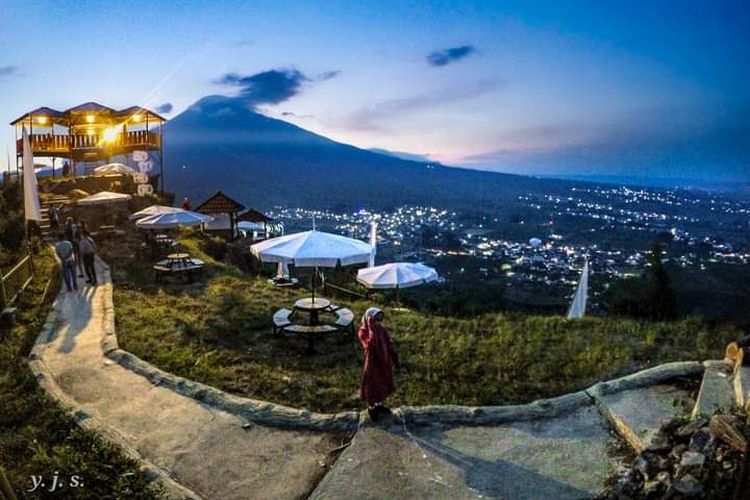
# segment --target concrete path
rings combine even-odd
[[[342,499],[361,498],[503,498],[522,499],[545,498],[573,499],[594,497],[603,490],[605,480],[617,461],[608,451],[614,440],[614,430],[643,447],[661,424],[681,410],[676,400],[692,406],[688,392],[666,384],[620,390],[608,396],[586,391],[581,405],[559,416],[481,426],[440,424],[437,419],[427,425],[406,425],[397,412],[391,420],[376,425],[365,418],[348,448],[337,459],[335,451],[343,441],[343,436],[322,432],[287,430],[247,422],[228,412],[222,411],[156,384],[104,356],[101,345],[104,334],[104,296],[112,291],[108,269],[101,262],[97,265],[102,284],[92,289],[79,280],[80,293],[61,293],[56,304],[57,320],[51,336],[35,348],[33,363],[41,363],[62,392],[58,399],[69,399],[100,424],[98,429],[106,436],[116,435],[146,460],[190,491],[181,495],[217,499],[290,498]]]
[[[316,499],[379,499],[383,498],[450,499],[500,498],[505,499],[574,499],[589,498],[601,492],[613,462],[606,452],[612,437],[594,406],[586,406],[564,417],[517,422],[497,426],[465,427],[422,426],[408,429],[399,418],[394,418],[390,425],[363,427],[312,496]]]
[[[297,498],[307,496],[325,471],[321,464],[329,461],[329,452],[341,444],[341,439],[334,435],[264,427],[256,424],[243,429],[244,422],[235,416],[209,407],[164,388],[154,386],[145,378],[131,372],[103,356],[101,347],[103,312],[103,295],[110,284],[108,271],[100,263],[98,271],[103,283],[94,289],[79,279],[79,293],[62,292],[57,303],[58,320],[54,334],[41,353],[44,363],[61,389],[85,410],[110,426],[147,460],[166,471],[170,476],[199,496],[218,499]]]

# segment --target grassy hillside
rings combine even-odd
[[[154,285],[148,259],[125,259],[128,246],[121,243],[104,246],[105,258],[114,263],[115,301],[118,335],[122,347],[168,371],[225,389],[231,393],[324,411],[362,407],[356,397],[361,370],[361,356],[358,346],[348,338],[322,340],[315,354],[306,354],[304,342],[294,337],[273,336],[270,317],[277,308],[287,307],[307,293],[303,290],[278,290],[259,278],[244,276],[234,268],[213,260],[202,249],[207,241],[194,233],[182,241],[192,254],[209,262],[204,279],[195,284]],[[528,401],[581,389],[596,381],[668,361],[720,357],[727,342],[740,334],[731,327],[710,325],[692,319],[660,323],[643,323],[632,320],[591,318],[571,323],[559,317],[491,314],[464,319],[385,308],[387,325],[399,349],[403,367],[397,375],[398,392],[391,399],[392,404],[497,404]],[[372,302],[336,302],[351,308],[358,318]]]

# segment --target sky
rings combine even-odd
[[[734,182],[750,180],[750,1],[489,1],[485,2],[308,0],[303,2],[265,1],[68,1],[0,0],[0,119],[6,123],[41,105],[63,110],[91,99],[115,108],[141,104],[173,117],[206,95],[239,96],[258,111],[350,145],[421,155],[444,164],[534,175],[610,175]],[[0,147],[13,149],[13,127],[0,127]],[[2,150],[0,167],[5,167],[6,155]]]

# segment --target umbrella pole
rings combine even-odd
[[[315,266],[311,278],[312,299],[313,304],[314,306],[315,300],[315,277],[317,273],[317,266]]]

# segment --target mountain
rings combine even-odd
[[[407,160],[420,162],[425,163],[438,164],[439,162],[432,160],[426,155],[404,152],[396,151],[392,151],[380,148],[369,148],[368,151],[380,154],[391,156],[402,159]]]
[[[428,205],[451,209],[504,208],[515,207],[519,193],[539,190],[541,183],[550,192],[562,192],[572,184],[561,181],[446,167],[439,164],[410,161],[336,142],[286,122],[253,112],[241,99],[221,96],[209,96],[200,100],[165,125],[165,179],[167,190],[189,196],[196,203],[220,189],[248,206],[263,208],[280,205],[314,208],[351,209],[358,207],[385,208],[405,204]]]

